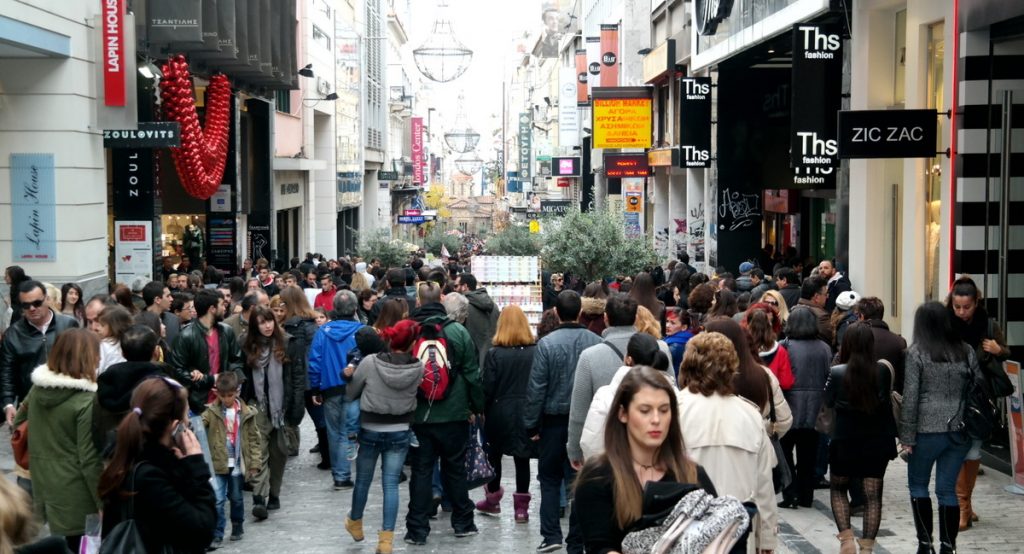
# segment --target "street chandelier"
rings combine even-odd
[[[417,48],[413,50],[413,55],[416,66],[423,75],[434,81],[443,83],[452,81],[465,73],[471,63],[473,51],[467,47],[455,36],[450,19],[447,14],[447,0],[439,0],[438,5],[438,14],[428,39]]]
[[[455,122],[450,130],[444,134],[444,139],[447,146],[457,153],[467,153],[475,149],[480,139],[480,134],[474,131],[467,121],[464,106],[464,95],[460,93],[458,101],[458,110]]]
[[[479,172],[482,167],[483,161],[475,151],[465,153],[455,160],[455,166],[458,171],[464,175],[471,176]]]

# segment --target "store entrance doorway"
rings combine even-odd
[[[276,244],[277,258],[286,262],[292,258],[300,256],[299,247],[300,234],[301,208],[290,208],[292,209],[278,210],[276,213]]]

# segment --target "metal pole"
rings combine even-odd
[[[1002,93],[1002,147],[1000,159],[1000,179],[1001,183],[1000,212],[999,285],[998,308],[998,320],[1001,328],[1005,331],[1007,327],[1007,316],[1006,309],[1008,293],[1008,271],[1010,188],[1010,167],[1012,139],[1012,103],[1013,91],[1007,90]]]

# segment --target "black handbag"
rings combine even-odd
[[[777,458],[777,463],[772,470],[773,485],[775,493],[780,493],[792,483],[793,479],[792,472],[785,458],[781,444],[775,429],[775,425],[777,421],[773,398],[769,397],[770,413],[770,419],[772,423],[772,432],[769,437]]]
[[[980,349],[979,350],[979,366],[989,388],[992,398],[1001,398],[1011,395],[1014,391],[1014,387],[1009,377],[1003,368],[1002,361]],[[988,321],[987,338],[995,341],[994,332],[994,321],[990,318]]]
[[[128,508],[124,519],[112,528],[110,532],[103,536],[99,550],[99,554],[145,554],[147,550],[134,518],[133,504],[135,493],[135,475],[141,463],[136,465],[132,472],[129,485]]]
[[[972,440],[987,440],[998,425],[998,408],[989,391],[985,377],[979,372],[973,371],[968,362],[967,368],[968,372],[968,382],[965,387],[961,401],[963,409],[962,429]]]

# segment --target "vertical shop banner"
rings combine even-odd
[[[602,24],[600,27],[600,50],[601,54],[600,81],[600,86],[605,87],[613,87],[619,85],[619,28],[618,24]]]
[[[423,117],[413,117],[411,120],[411,145],[412,167],[413,174],[412,181],[414,185],[425,185],[424,170],[423,120]]]
[[[644,179],[638,178],[622,178],[622,186],[625,226],[624,231],[626,236],[630,238],[637,238],[643,235],[643,195]]]
[[[9,159],[10,167],[12,259],[14,263],[33,262],[56,262],[56,234],[55,173],[54,154],[12,154]]]
[[[601,39],[598,35],[597,37],[586,37],[585,41],[587,78],[587,87],[588,93],[592,95],[594,87],[601,86],[600,76],[601,70]]]
[[[208,240],[207,257],[207,263],[222,271],[235,272],[237,264],[236,254],[237,248],[237,239],[236,222],[233,216],[215,216],[211,214],[207,219]]]
[[[102,9],[102,52],[104,92],[104,106],[121,107],[126,106],[127,78],[125,64],[126,60],[125,29],[125,11],[124,0],[103,0]]]
[[[528,111],[519,113],[519,153],[518,157],[519,163],[519,176],[522,181],[527,182],[532,182],[532,133],[533,123],[532,112]]]
[[[680,136],[681,166],[686,167],[710,167],[712,83],[710,78],[704,77],[688,77],[680,79]]]
[[[811,24],[796,24],[792,31],[793,47],[791,117],[791,164],[802,174],[814,174],[817,169],[834,180],[833,169],[839,167],[837,125],[837,114],[841,106],[841,93],[843,53],[842,36],[833,27]]]
[[[148,281],[153,279],[154,264],[153,259],[153,248],[152,221],[139,220],[135,221],[123,221],[119,220],[114,222],[115,278],[117,282],[129,283],[137,277],[143,277]]]
[[[152,148],[114,148],[111,154],[113,185],[113,208],[115,220],[151,220],[155,217],[154,198],[156,167],[156,154]]]
[[[1017,494],[1024,494],[1024,418],[1022,418],[1022,412],[1024,401],[1024,382],[1022,378],[1021,363],[1014,361],[1006,361],[1003,366],[1014,387],[1014,391],[1007,399],[1007,423],[1011,456],[1011,463],[1013,483],[1006,487],[1007,491]]]
[[[150,45],[180,45],[187,44],[201,47],[203,43],[202,26],[202,0],[190,0],[158,1],[151,0],[146,3],[147,29],[147,37]]]
[[[201,26],[203,45],[202,51],[217,52],[220,50],[219,41],[219,34],[217,6],[218,0],[202,0],[202,15]]]
[[[582,49],[578,49],[575,53],[576,89],[576,100],[577,106],[585,106],[589,105],[589,96],[587,70],[587,61],[586,50]]]
[[[576,75],[573,67],[561,67],[559,79],[558,116],[559,128],[558,145],[563,148],[579,146],[579,112],[576,95],[577,91]]]
[[[261,258],[272,260],[271,245],[271,237],[269,219],[269,214],[265,213],[250,213],[248,217],[248,225],[247,234],[249,249],[248,256],[255,261]]]

